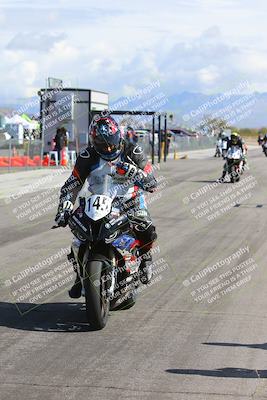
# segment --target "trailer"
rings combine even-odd
[[[88,131],[91,120],[91,113],[96,110],[101,111],[109,108],[109,97],[108,93],[91,89],[67,88],[60,87],[41,89],[38,93],[40,100],[40,115],[41,123],[40,129],[43,142],[43,148],[44,152],[49,152],[53,146],[53,139],[58,128],[65,128],[68,134],[68,148],[77,152],[88,144]]]

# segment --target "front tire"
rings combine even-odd
[[[95,330],[99,330],[104,328],[107,322],[110,304],[108,299],[104,281],[103,278],[104,274],[105,266],[104,262],[97,260],[93,260],[87,262],[85,269],[84,287],[85,291],[86,313],[88,322],[91,328]]]
[[[234,166],[233,166],[231,170],[231,183],[234,183],[239,181],[240,179],[240,175],[239,173]]]

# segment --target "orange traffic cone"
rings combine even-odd
[[[11,166],[14,167],[20,167],[24,166],[23,159],[22,159],[18,156],[13,156],[15,157],[11,157]]]
[[[37,155],[38,156],[34,156],[33,160],[36,166],[40,166],[41,164],[41,157]]]
[[[9,165],[9,161],[8,157],[0,157],[0,167],[8,167]]]
[[[42,166],[48,166],[49,162],[49,155],[47,154],[43,156]]]
[[[68,164],[67,152],[65,147],[64,147],[61,152],[61,160],[60,165],[63,166],[67,166]]]

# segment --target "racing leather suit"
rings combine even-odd
[[[227,152],[232,146],[239,147],[240,147],[242,151],[242,155],[244,151],[244,144],[241,138],[235,143],[233,143],[231,139],[228,139],[227,142]],[[224,179],[227,173],[228,169],[228,164],[226,159],[225,165],[224,163],[222,178],[220,179]],[[244,160],[244,155],[243,157],[243,162]]]
[[[132,223],[133,229],[138,239],[141,243],[141,250],[140,255],[145,255],[147,252],[147,260],[150,260],[149,251],[157,237],[155,229],[148,211],[146,205],[143,191],[153,192],[157,186],[157,182],[153,174],[152,167],[148,161],[141,147],[135,144],[124,142],[122,151],[118,158],[112,162],[102,159],[92,146],[87,147],[78,157],[71,175],[62,187],[60,195],[59,208],[60,209],[64,201],[69,200],[74,204],[77,197],[84,184],[88,184],[88,190],[97,195],[105,176],[111,173],[112,167],[119,162],[123,162],[132,164],[142,171],[141,178],[135,182],[130,182],[127,184],[114,183],[114,189],[116,192],[116,197],[127,213],[129,219]],[[72,244],[72,251],[78,255],[79,264],[81,265],[83,254],[82,245],[75,237]]]
[[[264,136],[261,141],[261,143],[263,151],[264,152],[265,145],[267,142],[267,135],[264,135]]]

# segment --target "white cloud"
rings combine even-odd
[[[211,85],[213,84],[219,79],[220,75],[217,67],[213,65],[210,65],[210,66],[203,68],[198,71],[198,74],[200,82],[205,83],[203,84]]]
[[[22,62],[19,68],[22,75],[20,75],[24,81],[26,85],[31,85],[35,82],[37,75],[38,70],[37,63],[33,61],[29,60]]]
[[[12,50],[32,50],[40,52],[45,51],[49,51],[51,47],[52,47],[66,38],[66,35],[63,33],[50,33],[28,32],[20,32],[13,37],[7,45],[6,48]]]
[[[125,96],[131,96],[135,95],[137,91],[135,87],[133,86],[128,85],[124,85],[122,89],[122,95]]]
[[[6,22],[6,17],[5,13],[1,10],[0,11],[0,23],[3,24]]]
[[[2,53],[0,68],[0,84],[4,94],[14,98],[31,93],[39,86],[43,86],[46,76],[55,76],[78,82],[81,86],[110,91],[113,96],[126,95],[151,81],[159,79],[166,94],[187,90],[191,91],[214,92],[230,88],[241,80],[248,79],[254,82],[257,88],[265,88],[265,75],[267,71],[266,46],[265,42],[266,30],[264,13],[259,10],[260,0],[254,0],[253,4],[248,0],[164,0],[154,0],[127,2],[123,0],[116,0],[111,4],[109,0],[102,0],[102,2],[77,0],[62,0],[58,2],[40,0],[34,3],[28,0],[21,3],[14,0],[2,0],[2,13],[9,22],[1,32],[0,46]],[[258,30],[251,21],[257,21]]]
[[[267,54],[253,50],[249,50],[251,51],[246,51],[242,56],[243,63],[240,66],[242,70],[247,72],[247,73],[251,72],[258,73],[266,73],[267,71]]]
[[[61,59],[61,63],[62,67],[65,61],[72,61],[77,59],[80,54],[81,56],[81,54],[78,48],[73,46],[66,40],[55,43],[53,46],[50,50],[50,53],[52,57],[56,57],[56,60]]]

